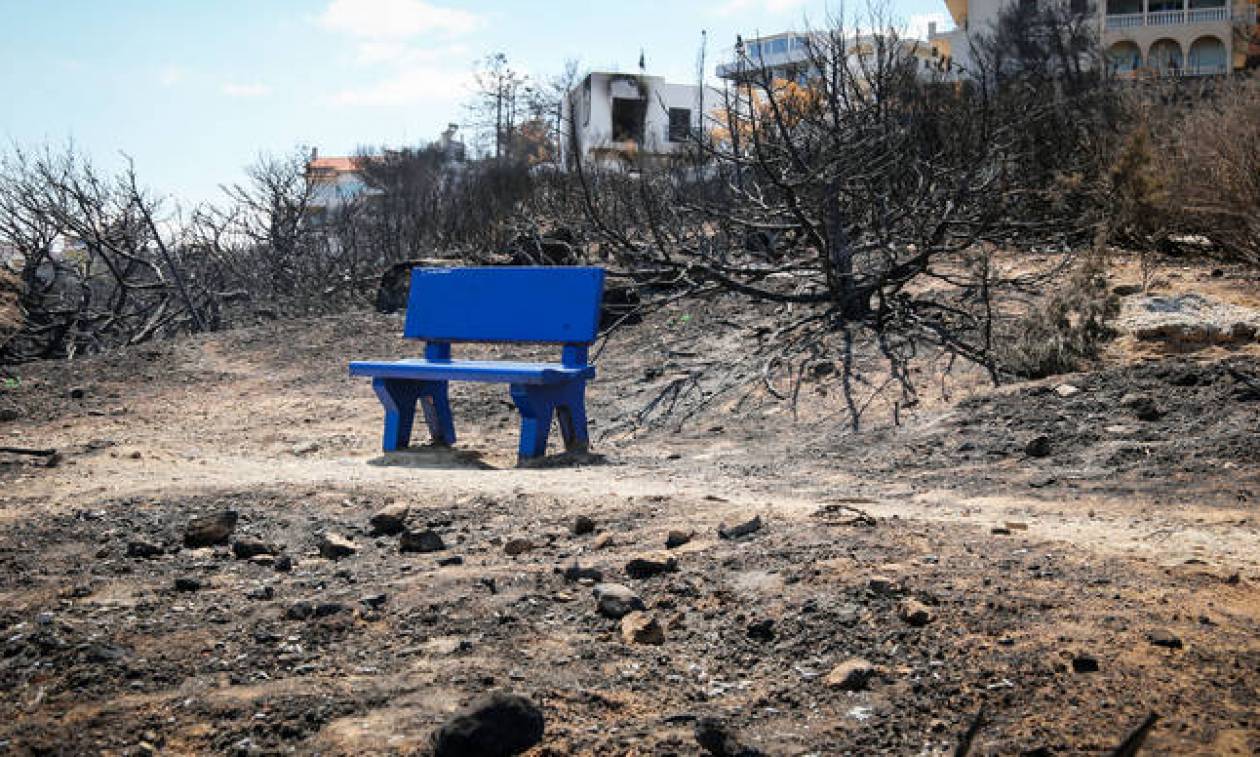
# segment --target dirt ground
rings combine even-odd
[[[19,754],[404,753],[423,751],[435,726],[479,693],[508,689],[538,701],[546,718],[545,737],[530,755],[699,754],[692,731],[699,717],[720,716],[743,743],[771,754],[949,754],[983,708],[973,754],[1108,754],[1151,712],[1160,716],[1145,746],[1148,754],[1258,754],[1260,746],[1260,354],[1254,346],[1171,355],[1120,343],[1094,371],[993,389],[963,373],[933,388],[899,426],[876,419],[857,435],[836,419],[837,397],[826,370],[804,388],[796,411],[755,391],[719,397],[681,427],[661,417],[661,398],[692,401],[713,386],[692,377],[754,347],[773,306],[719,300],[672,307],[613,335],[601,351],[589,402],[596,459],[529,469],[515,468],[516,416],[504,386],[455,386],[457,452],[422,448],[384,457],[379,451],[380,410],[367,382],[346,377],[348,359],[410,355],[398,317],[361,314],[285,322],[21,369],[0,398],[3,445],[58,449],[54,461],[0,455],[0,751]],[[662,645],[626,643],[617,622],[598,614],[590,583],[564,574],[574,564],[634,589],[665,631]],[[278,554],[238,560],[229,546],[183,547],[189,520],[228,509],[240,514],[233,540],[268,543]],[[400,552],[400,537],[372,534],[368,519],[389,504],[407,504],[412,526],[436,530],[446,547],[431,553]],[[859,691],[832,686],[827,673],[854,656],[874,667]],[[1204,275],[1195,284],[1243,302],[1255,278]],[[339,560],[321,558],[317,544],[326,531],[350,538],[358,551]],[[759,516],[763,527],[741,538],[721,538],[718,529]],[[676,560],[645,578],[632,559]],[[689,543],[666,550],[669,531],[695,532]],[[574,534],[578,515],[594,520],[594,533]]]

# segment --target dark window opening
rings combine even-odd
[[[614,98],[612,105],[612,137],[614,141],[633,141],[641,143],[643,139],[643,131],[646,101],[641,99]]]
[[[1071,13],[1077,16],[1083,16],[1089,14],[1091,11],[1089,3],[1089,0],[1070,0],[1070,9]]]
[[[691,129],[691,110],[687,108],[669,108],[669,115],[668,138],[670,142],[685,142],[689,137]]]

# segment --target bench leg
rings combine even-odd
[[[519,460],[526,460],[544,456],[554,408],[552,402],[539,387],[519,384],[510,384],[510,392],[513,400],[521,415],[521,429],[518,453]]]
[[[448,393],[448,381],[425,381],[420,383],[420,403],[433,443],[448,446],[454,444],[456,439]]]
[[[578,381],[564,386],[560,392],[561,396],[555,407],[565,446],[567,452],[586,452],[589,447],[588,426],[585,405],[585,381]]]
[[[385,411],[385,417],[382,447],[384,451],[390,452],[406,448],[409,443],[414,419],[416,403],[420,393],[419,382],[382,378],[373,378],[373,387]]]
[[[570,452],[586,451],[588,444],[587,420],[584,403],[585,382],[574,382],[559,386],[541,386],[512,384],[510,388],[513,400],[521,414],[521,433],[518,459],[525,460],[541,457],[545,454],[553,414],[558,418],[566,450]]]

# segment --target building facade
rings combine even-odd
[[[1247,64],[1256,21],[1256,0],[1239,3],[1235,0],[1100,0],[1095,14],[1106,65],[1121,77],[1164,76],[1219,76],[1243,69]],[[986,34],[1012,0],[945,0],[955,28],[942,33],[930,28],[929,40],[938,53],[951,59],[955,67],[964,72],[971,67],[971,43],[973,35]]]
[[[832,41],[826,33],[783,32],[742,41],[742,48],[727,51],[727,61],[716,66],[716,75],[728,81],[739,82],[768,73],[771,80],[791,81],[802,84],[819,75],[816,63],[817,51],[827,51],[827,57],[833,55],[829,49]],[[919,39],[891,35],[863,34],[846,41],[845,62],[850,70],[861,73],[865,64],[875,59],[879,45],[895,45],[903,55],[919,60],[925,70],[935,65],[932,47]]]
[[[705,87],[670,83],[662,77],[608,72],[591,72],[567,94],[561,106],[565,135],[561,142],[561,159],[564,166],[571,168],[580,160],[585,164],[606,168],[631,169],[642,158],[661,158],[682,150],[702,126],[705,111],[718,104],[720,95]]]

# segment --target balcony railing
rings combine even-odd
[[[1187,23],[1199,23],[1221,21],[1227,20],[1230,16],[1229,9],[1225,7],[1220,7],[1216,8],[1194,9],[1187,10]]]
[[[1110,30],[1120,30],[1148,26],[1165,26],[1220,22],[1232,20],[1243,23],[1254,23],[1256,18],[1256,7],[1249,4],[1233,8],[1225,6],[1211,8],[1166,10],[1141,13],[1107,14],[1105,20],[1105,29]]]
[[[1186,23],[1185,15],[1185,11],[1181,10],[1173,10],[1171,11],[1163,11],[1153,12],[1146,14],[1146,25],[1151,26],[1182,25]]]

